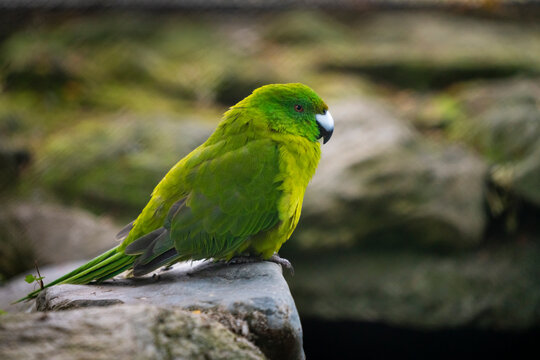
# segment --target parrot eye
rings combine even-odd
[[[298,104],[294,106],[295,111],[299,112],[303,112],[304,110],[304,108],[300,105]]]

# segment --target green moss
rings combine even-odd
[[[346,27],[337,20],[330,14],[313,11],[293,11],[282,14],[276,18],[270,20],[264,32],[265,39],[286,45],[309,46],[320,43],[342,42],[350,39],[345,38],[349,35]]]
[[[444,92],[430,97],[426,104],[425,102],[421,107],[413,120],[414,124],[422,130],[437,129],[446,130],[451,126],[462,120],[465,115],[461,105],[457,99],[449,93]]]
[[[208,126],[193,123],[187,125],[165,119],[135,118],[116,118],[108,122],[92,120],[82,122],[70,129],[50,137],[40,155],[38,171],[45,187],[50,189],[61,198],[70,203],[76,202],[102,211],[110,207],[133,215],[145,205],[153,188],[170,168],[181,158],[204,140],[211,130]]]
[[[450,111],[448,133],[451,139],[465,142],[474,148],[493,164],[514,164],[527,158],[537,147],[540,131],[539,114],[537,102],[537,97],[540,90],[534,81],[522,80],[518,78],[510,81],[493,83],[481,82],[460,88],[453,97],[455,112]]]

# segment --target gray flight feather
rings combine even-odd
[[[133,227],[135,220],[128,224],[118,232],[115,238],[120,241],[126,238],[129,233]]]
[[[166,231],[166,228],[161,227],[135,240],[127,246],[124,252],[127,255],[138,255],[144,253],[156,239]]]

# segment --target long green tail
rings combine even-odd
[[[123,251],[116,247],[100,255],[85,264],[65,275],[45,285],[43,289],[39,289],[30,293],[25,297],[13,302],[16,303],[37,297],[42,290],[57,284],[86,284],[92,281],[100,282],[111,278],[131,268],[137,256],[133,256],[125,255]]]

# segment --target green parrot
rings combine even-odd
[[[325,144],[332,135],[334,123],[327,106],[313,90],[300,83],[267,85],[257,89],[250,95],[229,109],[212,135],[201,145],[181,160],[171,169],[154,189],[150,200],[135,221],[127,225],[117,236],[122,243],[73,271],[47,284],[44,288],[57,284],[85,284],[93,281],[101,282],[127,270],[134,276],[140,276],[180,261],[206,259],[230,261],[233,257],[250,256],[291,265],[276,254],[284,242],[289,239],[299,220],[305,190],[317,167],[320,157],[320,138]],[[30,293],[20,301],[36,297],[42,289]]]

